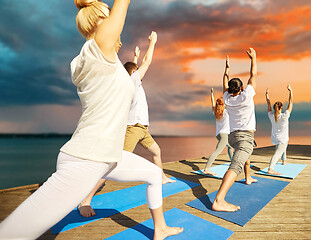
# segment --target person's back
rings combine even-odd
[[[137,90],[136,90],[131,104],[129,116],[127,125],[134,125],[138,123],[142,125],[148,126],[149,124],[149,117],[147,100],[140,76],[139,71],[135,71],[131,76],[132,80],[133,81],[135,86],[137,86]]]
[[[287,109],[285,112],[278,115],[277,121],[275,121],[275,117],[271,110],[268,114],[272,126],[271,135],[271,140],[274,145],[276,145],[280,143],[284,143],[288,142],[289,138],[289,130],[288,132],[289,126],[289,121],[290,113]]]
[[[224,101],[229,115],[230,121],[230,132],[238,130],[250,130],[255,131],[256,129],[255,110],[253,98],[255,94],[254,88],[248,84],[244,91],[242,91],[239,95],[235,96],[230,95],[227,90],[224,94]]]
[[[229,82],[229,58],[227,55],[226,66],[223,81],[223,90],[224,94],[223,97],[229,116],[230,126],[229,143],[234,149],[234,153],[229,167],[223,178],[223,180],[218,192],[213,203],[212,208],[215,211],[226,211],[233,212],[239,210],[240,207],[226,202],[225,197],[228,191],[240,173],[244,170],[246,182],[247,186],[257,181],[258,180],[252,178],[250,174],[250,162],[249,158],[253,151],[254,139],[254,132],[256,129],[255,112],[253,99],[255,92],[257,72],[256,53],[251,47],[247,53],[251,61],[250,77],[247,86],[243,91],[243,82],[238,78],[232,78]]]
[[[281,173],[274,171],[274,167],[280,157],[282,159],[283,165],[286,164],[286,150],[288,145],[289,137],[289,118],[292,110],[293,104],[293,97],[292,90],[290,84],[288,84],[287,88],[289,92],[289,97],[288,106],[285,112],[282,114],[283,107],[283,103],[277,100],[273,106],[274,114],[272,110],[271,102],[269,96],[269,90],[267,87],[265,97],[266,95],[266,99],[268,110],[268,116],[272,126],[271,131],[271,142],[276,146],[274,155],[272,156],[268,170],[268,174],[277,175],[281,175]]]
[[[228,153],[230,160],[231,161],[233,153],[232,147],[228,144],[228,136],[230,133],[230,125],[229,116],[227,111],[225,108],[225,104],[222,97],[218,98],[215,102],[214,95],[214,91],[212,87],[211,90],[211,96],[212,110],[216,120],[216,137],[218,141],[215,151],[210,155],[203,171],[203,174],[214,176],[218,175],[217,174],[211,171],[210,168],[214,161],[227,145],[228,149]]]
[[[121,159],[122,149],[124,138],[130,103],[134,93],[134,87],[126,71],[117,56],[115,62],[106,59],[93,38],[84,44],[80,53],[71,63],[72,79],[73,83],[77,86],[77,90],[82,106],[82,114],[77,127],[71,139],[61,149],[61,151],[71,155],[96,161],[112,162]]]

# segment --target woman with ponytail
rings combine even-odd
[[[79,9],[76,19],[78,30],[87,39],[79,54],[71,63],[71,74],[72,80],[77,89],[82,105],[82,113],[76,129],[71,138],[60,150],[57,161],[56,171],[47,181],[0,224],[0,239],[21,239],[25,240],[36,239],[70,212],[88,195],[101,178],[118,181],[142,181],[147,182],[147,200],[154,222],[154,240],[161,240],[169,236],[182,232],[183,228],[172,228],[167,226],[164,219],[162,207],[162,170],[152,163],[132,153],[123,151],[123,146],[130,106],[134,93],[134,84],[118,58],[117,53],[121,46],[120,37],[124,24],[130,0],[115,0],[111,11],[107,5],[97,0],[75,0],[75,4]]]
[[[270,120],[272,126],[271,135],[271,139],[272,143],[276,146],[275,152],[270,161],[269,169],[268,170],[268,174],[277,175],[282,175],[279,173],[274,171],[273,169],[278,160],[281,158],[283,166],[286,162],[286,151],[289,139],[289,118],[292,110],[293,102],[293,97],[292,90],[289,83],[287,87],[289,94],[289,101],[287,109],[284,113],[282,113],[283,105],[281,102],[277,101],[273,106],[274,114],[272,112],[271,103],[269,97],[269,90],[267,87],[266,94],[266,98],[268,109],[268,116]]]
[[[255,110],[253,98],[255,94],[256,80],[257,75],[256,52],[251,47],[247,53],[251,61],[250,78],[249,78],[247,87],[243,90],[243,82],[238,78],[232,78],[229,82],[229,59],[227,56],[226,67],[223,82],[223,90],[224,94],[223,97],[229,117],[230,133],[228,138],[230,146],[234,147],[234,151],[229,168],[225,174],[221,185],[211,208],[216,211],[224,211],[233,212],[238,210],[241,208],[225,201],[225,196],[238,176],[244,169],[246,184],[250,185],[258,180],[252,178],[250,174],[250,162],[249,158],[253,151],[254,139],[254,132],[256,129],[255,114]]]
[[[203,171],[204,174],[209,175],[215,176],[216,174],[210,171],[210,168],[216,158],[223,150],[227,145],[228,150],[228,154],[231,162],[231,159],[233,154],[233,150],[231,146],[229,145],[228,140],[228,136],[230,132],[229,122],[229,118],[223,99],[223,97],[218,98],[215,104],[214,95],[214,91],[212,87],[211,89],[211,96],[212,110],[216,119],[216,137],[218,141],[216,148],[216,150],[212,153],[207,162],[204,170]]]

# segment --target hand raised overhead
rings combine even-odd
[[[250,59],[252,59],[256,58],[256,52],[253,48],[249,48],[249,51],[248,49],[247,53]]]
[[[226,68],[230,68],[229,60],[229,56],[227,54],[226,63]]]
[[[134,52],[134,56],[139,57],[140,53],[140,50],[138,46],[136,46]]]
[[[155,44],[157,41],[157,33],[153,31],[152,31],[150,36],[149,37],[150,42]]]

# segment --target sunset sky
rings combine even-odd
[[[143,83],[149,106],[151,133],[157,135],[178,135],[213,136],[215,132],[215,120],[211,112],[210,95],[210,88],[214,86],[216,98],[222,96],[222,79],[225,63],[226,55],[230,55],[230,77],[240,77],[246,85],[249,76],[250,64],[246,51],[251,46],[257,51],[258,71],[257,86],[255,99],[257,127],[256,136],[266,136],[270,135],[270,124],[267,115],[264,94],[268,86],[272,102],[279,100],[287,105],[288,98],[287,83],[291,83],[294,95],[294,106],[290,121],[290,134],[298,136],[311,134],[311,1],[305,0],[132,0],[121,38],[123,45],[119,53],[122,62],[132,61],[134,46],[139,45],[143,56],[148,46],[148,37],[152,30],[159,34],[152,64],[144,78]],[[84,42],[75,25],[75,16],[78,10],[72,0],[37,1],[33,0],[1,0],[0,12],[0,133],[39,133],[44,132],[73,133],[81,112],[81,106],[74,86],[70,81],[69,63],[79,52]],[[106,1],[111,7],[114,1]]]

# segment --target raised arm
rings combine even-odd
[[[157,36],[156,32],[152,31],[151,35],[149,36],[149,40],[150,40],[148,49],[142,61],[142,63],[138,70],[141,79],[143,78],[150,65],[152,61],[153,54],[155,45],[157,41]]]
[[[223,82],[223,92],[226,92],[228,90],[229,86],[228,87],[229,77],[229,67],[230,69],[229,60],[229,56],[227,56],[226,60],[225,73],[224,71]]]
[[[247,50],[247,53],[251,61],[250,76],[249,80],[248,81],[248,85],[250,85],[255,89],[256,89],[256,85],[257,71],[256,53],[253,48],[250,48],[248,52]]]
[[[211,97],[212,109],[214,113],[215,111],[215,105],[216,107],[214,96],[214,91],[212,87],[211,89]]]
[[[140,50],[138,46],[136,46],[134,53],[134,57],[133,61],[136,65],[138,63],[138,59],[140,54]]]
[[[288,84],[287,88],[289,92],[289,102],[287,110],[291,113],[293,104],[293,95],[292,90],[290,84]]]
[[[268,112],[272,111],[271,104],[268,93],[269,91],[268,87],[266,90],[266,95],[265,93],[266,99],[266,100],[268,108]]]
[[[117,60],[116,59],[115,50],[115,44],[118,40],[122,32],[130,0],[115,0],[111,11],[108,17],[102,20],[99,24],[96,31],[94,38],[97,44],[103,53],[105,57],[113,61]]]

